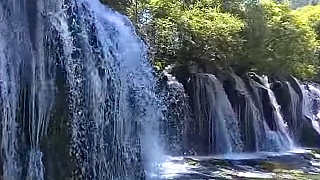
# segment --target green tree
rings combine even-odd
[[[111,1],[103,0],[107,3],[111,3],[116,9],[120,9],[128,15],[134,22],[138,28],[140,34],[145,37],[146,41],[149,45],[150,51],[153,55],[155,65],[161,68],[168,64],[185,64],[192,62],[223,68],[232,67],[239,72],[244,72],[253,71],[266,74],[292,74],[303,79],[310,79],[318,72],[319,58],[319,27],[319,6],[311,6],[296,10],[290,9],[290,4],[277,2],[270,0],[257,1],[231,0],[129,0]]]
[[[311,27],[313,28],[317,35],[317,40],[320,40],[320,5],[316,5],[318,6],[308,6],[295,10],[294,12],[296,16],[300,17],[301,21],[305,22],[306,23]]]
[[[313,29],[317,36],[316,38],[318,42],[318,46],[316,52],[318,58],[317,61],[317,70],[318,74],[317,78],[319,81],[320,77],[320,67],[319,69],[320,61],[320,5],[316,5],[318,6],[308,6],[295,10],[294,12],[297,17],[300,17],[301,21],[305,23]]]
[[[247,13],[246,24],[244,34],[245,44],[244,42],[242,57],[238,60],[242,61],[237,63],[247,68],[249,67],[254,71],[265,73],[280,74],[285,74],[290,73],[302,78],[312,78],[316,72],[316,53],[317,45],[316,36],[314,32],[300,17],[295,15],[288,4],[284,3],[277,3],[270,1],[261,1],[260,4],[248,10]]]
[[[239,40],[239,33],[243,27],[243,22],[235,16],[227,12],[222,12],[222,3],[218,1],[207,0],[197,1],[157,0],[150,0],[147,7],[148,9],[150,19],[149,23],[143,25],[142,29],[147,27],[152,29],[154,34],[149,34],[148,37],[153,39],[153,44],[156,51],[155,57],[158,61],[163,60],[168,63],[186,63],[190,61],[203,62],[214,61],[214,60],[220,63],[233,56],[233,53],[237,51]]]

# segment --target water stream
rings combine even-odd
[[[170,71],[170,67],[163,72],[163,79],[157,77],[148,56],[148,48],[138,35],[131,21],[125,16],[102,4],[97,0],[63,0],[59,1],[21,0],[7,1],[0,1],[0,138],[1,142],[0,171],[0,179],[10,180],[28,179],[32,180],[53,179],[92,179],[96,180],[115,179],[189,179],[263,177],[268,178],[285,177],[285,173],[274,172],[280,169],[284,171],[298,171],[302,175],[319,174],[319,150],[306,148],[298,152],[294,150],[301,146],[318,147],[320,139],[320,91],[316,84],[300,85],[298,81],[281,80],[287,100],[281,100],[281,94],[274,88],[276,83],[266,77],[241,77],[233,73],[227,74],[223,77],[207,73],[194,72],[181,83]]]

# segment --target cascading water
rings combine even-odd
[[[274,106],[274,102],[269,98],[271,90],[263,86],[260,81],[260,77],[254,76],[245,78],[247,83],[247,85],[242,78],[233,73],[231,73],[229,77],[224,84],[225,84],[225,88],[234,110],[238,116],[238,120],[240,124],[241,130],[241,136],[244,142],[244,152],[269,151],[279,151],[287,149],[286,145],[280,141],[281,135],[277,129],[271,129],[268,124],[267,121],[271,122],[279,120],[277,118],[273,118],[272,114],[276,114]],[[271,118],[266,117],[265,114],[270,114]],[[265,94],[269,97],[265,98],[262,94]],[[253,80],[255,77],[259,79],[257,81]],[[268,107],[265,106],[267,103]],[[267,110],[269,107],[270,111]],[[268,105],[271,104],[271,107]],[[282,117],[279,113],[280,117]]]
[[[290,132],[294,135],[294,134],[297,130],[299,127],[299,123],[297,122],[299,117],[297,117],[297,113],[295,112],[298,112],[300,107],[299,106],[300,100],[299,95],[295,91],[292,86],[289,82],[286,82],[286,84],[289,90],[290,99],[291,101],[289,109],[289,113],[292,115],[291,119],[291,123],[292,131],[294,132]]]
[[[280,81],[270,81],[266,78],[264,79],[257,76],[252,76],[241,78],[233,73],[227,74],[218,74],[219,80],[213,75],[200,73],[195,73],[191,75],[186,92],[190,94],[191,99],[190,102],[194,112],[194,120],[188,122],[187,140],[189,144],[189,148],[194,148],[200,154],[211,155],[207,156],[189,156],[180,159],[171,157],[171,161],[164,163],[171,170],[166,172],[170,179],[230,179],[257,178],[276,179],[281,177],[276,172],[280,165],[290,166],[290,169],[286,169],[283,177],[292,179],[296,179],[313,174],[315,177],[319,178],[320,169],[317,168],[319,160],[318,158],[307,159],[304,155],[311,151],[310,150],[300,149],[296,149],[296,145],[291,138],[295,137],[294,141],[302,145],[308,144],[307,147],[317,147],[320,140],[320,134],[313,132],[314,127],[308,125],[307,119],[301,115],[302,107],[302,93],[307,92],[304,90],[300,90],[298,81],[293,77],[284,78]],[[234,136],[230,136],[230,121],[234,124],[239,124],[238,130],[233,129],[232,132],[238,132],[239,142],[243,141],[243,148],[238,151],[234,151],[234,146],[230,145]],[[318,96],[312,95],[308,100],[307,107],[313,107],[313,114],[319,114],[318,102],[314,103],[310,103],[310,99],[320,99],[320,92]],[[306,174],[298,177],[290,175],[290,172],[295,163],[302,172],[306,170]],[[210,139],[218,138],[221,144],[213,144],[216,143]],[[275,166],[274,172],[266,174],[265,172],[270,172],[270,166]],[[280,104],[286,106],[286,110],[280,108]],[[284,98],[279,98],[284,92],[285,94]],[[282,116],[282,112],[286,114],[286,119]],[[232,114],[239,115],[233,117],[228,115]],[[268,168],[260,168],[260,163],[263,166]],[[220,131],[215,131],[217,126]],[[210,154],[223,154],[221,155],[212,155]],[[316,123],[319,119],[314,119]],[[286,122],[290,122],[287,127]],[[274,157],[275,164],[272,163]],[[222,149],[222,153],[218,151]],[[240,170],[235,172],[237,168]]]
[[[282,146],[281,147],[287,150],[294,148],[294,143],[289,134],[287,125],[284,120],[281,114],[280,107],[272,90],[271,91],[271,86],[268,80],[268,77],[264,75],[263,82],[267,89],[269,98],[273,108],[274,108],[274,113],[273,115],[275,120],[276,128],[280,142]]]
[[[41,144],[51,123],[52,110],[55,97],[55,90],[56,68],[63,69],[63,74],[66,78],[69,113],[68,121],[71,138],[71,159],[76,160],[73,177],[84,179],[143,179],[146,171],[151,174],[154,170],[154,165],[161,160],[161,150],[158,137],[158,121],[162,119],[161,102],[155,93],[156,83],[154,79],[152,69],[148,60],[145,46],[135,33],[131,22],[125,17],[103,5],[99,1],[79,0],[49,1],[45,2],[33,0],[19,1],[0,1],[0,54],[1,130],[1,140],[3,175],[4,179],[19,179],[23,176],[29,179],[44,179],[46,171],[42,161],[47,154],[43,154]],[[28,155],[23,151],[27,149]]]
[[[217,153],[219,154],[237,152],[242,152],[243,144],[241,140],[240,135],[239,125],[235,114],[229,101],[227,96],[221,83],[214,75],[206,74],[197,74],[193,76],[194,86],[194,91],[193,100],[195,111],[195,117],[199,127],[199,134],[207,133],[208,137],[209,153]]]
[[[17,162],[17,151],[16,153],[17,145],[17,132],[16,111],[18,104],[18,77],[16,77],[17,72],[14,67],[15,65],[9,61],[8,52],[8,44],[4,41],[7,33],[10,34],[4,27],[5,23],[9,23],[5,21],[1,13],[0,20],[0,29],[2,33],[0,35],[0,93],[0,98],[1,117],[0,115],[2,133],[1,131],[1,151],[3,167],[3,177],[11,177],[13,178],[18,177],[19,169],[19,162]],[[3,12],[2,6],[0,6],[0,11]]]
[[[309,142],[311,146],[320,141],[319,111],[320,91],[315,85],[306,86],[297,91],[297,83],[285,82],[291,103],[287,108],[292,120],[282,118],[279,99],[271,89],[271,83],[266,79],[262,83],[250,78],[245,80],[231,73],[231,86],[226,83],[224,78],[208,74],[196,73],[191,75],[187,90],[170,74],[164,71],[167,81],[164,92],[157,94],[161,88],[157,88],[152,68],[148,60],[145,44],[138,37],[129,19],[107,7],[100,4],[98,0],[64,0],[58,1],[22,0],[0,1],[0,130],[1,134],[0,179],[112,179],[160,179],[159,174],[168,173],[178,158],[165,159],[163,155],[162,142],[174,144],[166,149],[179,155],[193,148],[200,154],[224,154],[241,152],[290,150],[294,144],[289,134],[302,141],[310,137],[309,130],[315,140]],[[190,95],[190,105],[193,109],[194,119],[189,118],[187,95]],[[303,108],[303,118],[297,112]],[[159,130],[164,130],[163,137],[159,135]],[[303,91],[304,106],[301,105]],[[289,122],[287,127],[285,121]]]
[[[41,47],[49,45],[46,38],[50,32],[50,28],[41,26],[42,22],[41,14],[32,11],[38,8],[42,8],[45,13],[48,9],[43,7],[44,3],[39,2],[30,7],[26,1],[2,1],[0,4],[0,24],[1,28],[0,55],[1,83],[0,87],[1,95],[1,99],[2,143],[4,178],[20,179],[22,175],[26,175],[27,179],[43,179],[43,173],[42,154],[40,150],[40,141],[46,133],[48,126],[53,103],[54,95],[55,62],[51,54],[50,50],[46,50]],[[26,149],[27,155],[19,155],[18,150]],[[26,163],[29,168],[23,169],[21,168],[22,163]],[[20,156],[24,156],[23,161],[19,161]],[[33,16],[32,20],[28,15]]]
[[[243,104],[240,103],[242,101],[237,101],[232,103],[234,104],[239,103],[239,104],[233,107],[238,115],[238,119],[241,123],[242,136],[246,145],[244,150],[249,152],[258,151],[262,151],[275,150],[271,147],[275,147],[274,144],[270,143],[267,139],[270,134],[269,128],[265,122],[263,116],[259,110],[256,106],[251,96],[250,92],[248,92],[246,85],[242,79],[238,76],[232,73],[231,76],[234,80],[236,93],[243,96]],[[256,98],[260,99],[258,91],[255,87],[258,85],[254,81],[250,81],[250,85]],[[234,91],[229,93],[229,99],[235,99],[230,95],[235,93]],[[259,99],[258,102],[262,102]]]
[[[206,153],[202,150],[209,146],[209,153],[221,154],[222,153],[246,152],[265,151],[284,151],[292,149],[294,145],[293,141],[289,135],[289,130],[281,114],[280,107],[278,103],[267,79],[259,83],[249,78],[247,80],[248,85],[238,76],[232,73],[224,81],[224,88],[221,83],[215,76],[208,74],[202,74],[198,73],[191,77],[191,82],[193,89],[191,94],[194,111],[195,120],[187,125],[195,128],[195,131],[188,130],[188,138],[192,148],[195,147],[197,152]],[[223,145],[214,142],[217,138]]]
[[[186,93],[184,87],[172,74],[173,67],[167,66],[163,72],[160,83],[159,87],[162,87],[161,92],[162,90],[163,100],[165,105],[164,110],[164,115],[166,116],[163,122],[162,126],[163,132],[161,133],[165,136],[166,152],[171,155],[181,155],[189,152],[184,152],[186,145],[186,133],[189,129],[186,129],[187,124],[191,123],[191,118],[189,102],[189,98]]]
[[[257,131],[259,136],[257,136],[256,143],[256,150],[259,151],[279,151],[279,146],[281,146],[277,140],[278,139],[276,133],[270,130],[270,128],[266,122],[266,119],[263,112],[263,107],[261,93],[258,88],[261,88],[261,84],[251,79],[249,81],[249,86],[252,90],[251,89],[252,99],[253,103],[249,101],[255,113],[253,115],[254,120],[258,122],[255,122],[259,125],[254,127],[255,131]],[[251,98],[250,94],[246,99],[251,99]],[[242,86],[243,89],[245,87],[244,82]],[[241,82],[241,78],[238,78],[240,82]]]
[[[67,26],[60,26],[56,27],[64,40],[64,45],[67,59],[65,63],[71,95],[72,122],[74,146],[74,150],[79,164],[85,170],[81,174],[89,173],[87,177],[98,179],[113,178],[134,178],[141,177],[142,172],[140,152],[144,154],[145,161],[152,162],[161,154],[157,143],[156,134],[158,126],[157,120],[162,119],[159,103],[154,93],[155,84],[151,68],[146,57],[145,47],[135,34],[130,21],[123,16],[102,5],[97,1],[92,2],[82,1],[65,3],[66,14],[67,18],[59,19],[61,24],[67,24]],[[75,43],[74,39],[79,39]],[[92,152],[92,148],[97,151]]]
[[[305,85],[301,85],[301,88],[305,90],[303,90],[304,100],[303,111],[304,115],[310,119],[313,127],[319,134],[320,136],[320,106],[319,108],[320,102],[320,90],[315,86],[317,85],[307,84]]]

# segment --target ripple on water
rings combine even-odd
[[[295,149],[288,152],[276,153],[258,152],[260,153],[231,154],[220,156],[199,156],[177,157],[168,157],[160,166],[159,174],[155,175],[151,179],[171,179],[180,180],[210,179],[230,179],[241,178],[268,179],[294,179],[298,180],[303,179],[320,179],[320,154],[316,153],[318,150],[304,149]]]

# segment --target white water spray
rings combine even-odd
[[[281,108],[277,101],[275,96],[272,90],[271,91],[271,86],[270,84],[267,76],[263,76],[263,82],[267,89],[269,97],[273,107],[275,108],[275,117],[274,117],[276,121],[278,130],[280,141],[283,145],[282,147],[290,150],[294,148],[294,143],[288,132],[288,127],[283,118],[281,112],[280,108]]]

